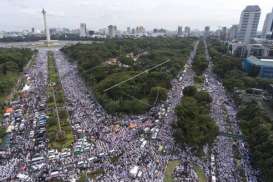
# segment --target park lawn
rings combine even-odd
[[[104,174],[105,173],[104,169],[100,168],[101,169],[98,169],[94,171],[89,172],[88,171],[87,176],[93,180],[96,180],[96,176],[97,177]]]
[[[173,179],[172,174],[177,166],[181,163],[180,162],[179,160],[171,160],[173,161],[169,161],[166,168],[164,176],[164,182],[173,182]]]
[[[74,142],[74,137],[73,133],[72,128],[69,121],[69,115],[65,109],[64,106],[64,92],[60,82],[54,61],[54,59],[52,53],[49,53],[48,58],[49,81],[49,83],[54,83],[54,87],[53,85],[49,85],[48,88],[48,98],[49,96],[48,103],[47,102],[49,120],[47,124],[47,132],[49,140],[48,144],[49,148],[56,149],[60,151],[65,148],[69,148]],[[56,136],[59,131],[58,121],[53,96],[53,89],[55,94],[56,99],[56,103],[60,120],[60,127],[64,134],[63,138],[61,139]]]
[[[203,170],[199,165],[193,164],[194,171],[196,172],[199,179],[199,182],[206,182],[207,180],[207,179]]]

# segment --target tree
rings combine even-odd
[[[0,138],[3,138],[6,134],[6,129],[2,127],[0,127]]]
[[[62,50],[71,60],[77,64],[80,74],[88,86],[92,87],[97,99],[106,110],[111,113],[143,113],[153,105],[155,101],[160,101],[165,100],[167,91],[170,87],[170,80],[176,77],[183,67],[188,56],[192,48],[193,39],[189,38],[143,38],[139,39],[106,40],[102,43],[94,43],[89,45],[83,44],[78,44],[63,48]],[[172,61],[159,67],[136,78],[122,84],[106,92],[105,89],[130,78],[146,70],[167,60],[168,59]],[[106,62],[111,58],[118,59],[119,62],[130,67],[125,67],[121,65],[110,65]],[[137,61],[135,61],[131,58],[127,57],[127,55],[132,53],[136,56],[139,55]]]
[[[153,101],[163,101],[167,99],[167,89],[160,87],[152,87],[150,93],[150,98],[154,98],[155,100]]]
[[[196,87],[192,86],[187,86],[189,87],[185,87],[183,90],[183,95],[186,96],[194,96],[197,92],[197,91]]]
[[[218,133],[218,128],[214,121],[210,118],[209,113],[209,104],[211,100],[207,92],[201,91],[203,92],[198,92],[192,87],[187,87],[186,94],[183,98],[181,102],[176,108],[177,121],[173,126],[175,131],[174,135],[176,142],[189,145],[198,152],[202,149],[203,145],[212,143],[216,137]]]

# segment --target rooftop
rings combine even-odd
[[[257,11],[261,11],[260,7],[257,5],[249,5],[251,6],[248,6],[243,10],[249,12]]]
[[[259,59],[253,56],[251,56],[246,59],[251,62],[253,64],[261,66],[269,66],[273,67],[273,59]]]

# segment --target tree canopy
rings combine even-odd
[[[85,81],[95,93],[97,99],[108,112],[113,113],[142,113],[146,111],[155,103],[159,102],[166,99],[167,92],[170,87],[170,80],[176,76],[183,67],[188,56],[193,47],[193,39],[189,38],[141,38],[139,39],[107,40],[102,43],[94,43],[90,45],[79,44],[68,47],[64,47],[62,50],[68,57],[78,65],[79,72]],[[140,76],[125,83],[106,92],[106,89],[120,82],[128,79],[148,69],[167,60],[171,61],[155,69],[145,73]]]
[[[210,110],[210,105],[211,99],[208,93],[204,91],[199,91],[194,87],[191,86],[184,89],[184,96],[179,104],[176,109],[177,121],[173,126],[175,130],[174,135],[177,143],[186,144],[190,145],[194,149],[198,151],[202,149],[203,145],[212,143],[216,137],[218,133],[218,128],[214,121],[211,118],[209,114]]]

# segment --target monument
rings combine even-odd
[[[47,26],[47,23],[46,12],[44,8],[42,11],[44,23],[44,31],[46,36],[46,40],[47,46],[50,42],[50,34],[49,30]]]

